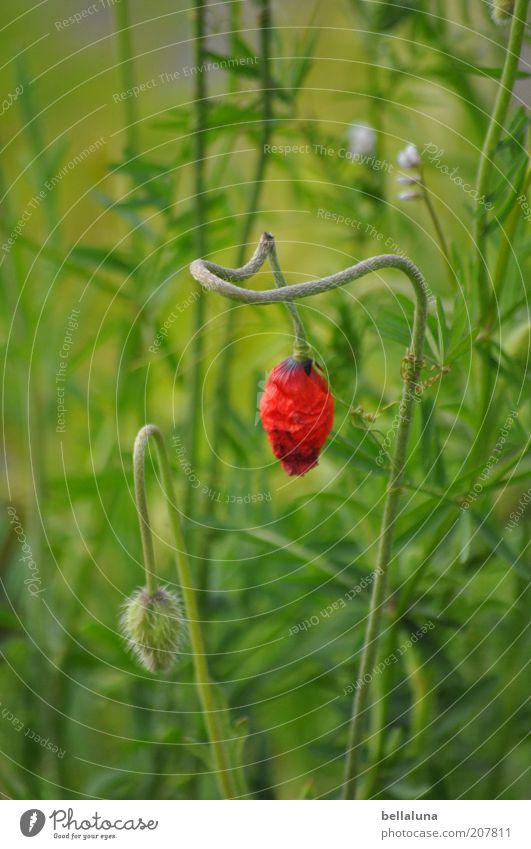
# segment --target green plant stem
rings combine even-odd
[[[376,578],[373,585],[369,614],[358,678],[360,684],[355,695],[350,723],[343,789],[345,798],[355,798],[361,746],[363,739],[363,724],[370,685],[363,679],[373,668],[376,660],[387,577],[391,560],[393,535],[407,457],[407,450],[414,403],[418,397],[417,388],[419,383],[427,319],[428,303],[426,282],[417,267],[410,261],[397,255],[383,255],[370,258],[334,275],[310,282],[258,292],[235,285],[230,281],[241,282],[257,272],[271,255],[275,239],[268,233],[264,233],[251,260],[242,268],[230,269],[202,260],[193,261],[190,268],[192,275],[203,286],[229,298],[247,303],[267,304],[291,301],[339,287],[366,275],[384,268],[396,268],[407,275],[415,291],[416,303],[410,348],[403,364],[404,382],[400,407],[400,415],[385,502],[376,563]]]
[[[35,177],[38,191],[45,190],[47,181],[53,177],[54,165],[53,149],[47,145],[44,129],[46,125],[35,97],[35,86],[31,85],[26,69],[24,57],[22,53],[15,61],[19,83],[23,86],[23,94],[19,102],[26,137],[30,143],[33,154],[33,159],[31,172]],[[60,248],[60,239],[61,229],[58,225],[59,220],[57,192],[46,190],[42,205],[45,213],[45,224],[47,232],[46,244],[52,248]]]
[[[202,256],[206,251],[206,236],[205,229],[206,221],[205,168],[207,116],[207,86],[205,73],[196,73],[195,78],[194,103],[195,107],[195,124],[194,143],[195,147],[194,176],[195,234],[195,248]],[[190,464],[194,470],[197,466],[199,441],[198,434],[201,411],[201,395],[203,378],[205,303],[204,293],[200,292],[195,304],[194,331],[192,350],[192,373],[188,429],[189,451]],[[196,0],[194,17],[195,63],[198,68],[202,67],[204,61],[206,29],[206,6],[202,0]],[[186,512],[191,513],[195,490],[191,487],[187,487],[185,500]]]
[[[477,182],[478,188],[478,198],[488,200],[494,163],[494,156],[503,132],[512,96],[524,34],[529,0],[516,0],[511,25],[503,69],[493,111],[491,116],[479,162]],[[488,346],[488,327],[492,313],[492,288],[489,284],[486,229],[488,221],[485,203],[481,203],[475,222],[474,238],[476,250],[477,282],[479,305],[479,325],[481,329],[477,342],[478,345]],[[488,350],[486,350],[484,359],[479,362],[478,382],[479,386],[479,423],[473,447],[470,453],[470,466],[478,465],[489,450],[495,414],[493,401],[494,391],[494,375],[488,360]],[[501,294],[499,279],[497,297]]]
[[[290,316],[292,323],[295,341],[294,342],[294,358],[301,360],[311,359],[311,349],[308,343],[304,326],[296,305],[290,302],[286,302],[286,307]],[[279,289],[288,285],[279,263],[275,244],[274,243],[269,258],[275,283]]]
[[[387,720],[392,684],[393,667],[389,665],[383,668],[381,674],[377,676],[378,700],[377,708],[371,718],[371,735],[372,741],[370,757],[371,763],[364,784],[364,798],[370,798],[376,792],[379,785],[380,776],[386,762],[385,752]],[[384,657],[391,656],[396,637],[397,625],[397,615],[392,615],[389,619],[387,631],[383,640],[383,651]]]
[[[238,36],[241,29],[241,15],[242,7],[241,0],[229,0],[230,6],[230,43],[232,56],[238,56],[240,48],[238,42]],[[236,92],[238,87],[238,79],[236,74],[228,74],[228,88],[231,93]]]
[[[46,432],[42,425],[42,412],[45,403],[42,397],[43,376],[47,370],[47,352],[43,350],[41,356],[30,367],[20,355],[15,355],[10,369],[15,387],[11,386],[6,397],[11,398],[10,409],[19,413],[19,425],[28,447],[28,456],[19,460],[20,466],[31,470],[31,476],[26,483],[31,496],[26,522],[34,560],[40,567],[43,586],[51,586],[53,578],[45,548],[44,522],[41,510],[45,502],[46,480]],[[29,644],[26,701],[28,710],[48,735],[53,736],[54,710],[61,709],[61,705],[51,705],[41,697],[43,674],[43,655],[46,660],[51,653],[47,611],[43,601],[32,598],[27,592],[23,600],[27,621],[31,623],[31,640]],[[4,305],[5,313],[11,318],[13,338],[30,338],[38,323],[33,311],[38,306],[32,293],[28,291],[28,278],[20,245],[17,241],[5,258],[0,276],[5,298]],[[46,779],[43,774],[44,751],[40,749],[37,753],[27,737],[22,748],[22,760],[28,771],[33,791],[40,797],[46,787]],[[16,215],[11,206],[8,184],[0,167],[0,194],[4,199],[2,203],[3,224],[8,234],[15,223]],[[55,668],[51,667],[48,681],[54,686],[59,674]],[[53,762],[60,782],[62,764]],[[35,147],[35,163],[39,168],[47,166],[39,160]],[[8,495],[13,498],[10,475],[8,481]],[[9,453],[6,458],[8,471],[12,467]],[[52,231],[54,226],[51,219],[47,223]],[[39,169],[37,176],[40,181],[43,173]],[[32,376],[30,395],[30,376]],[[6,435],[4,422],[4,440]]]
[[[230,756],[226,749],[207,662],[207,656],[201,628],[197,602],[180,515],[177,508],[171,473],[162,433],[156,425],[150,424],[143,427],[136,438],[134,452],[135,490],[141,523],[141,528],[151,537],[145,494],[144,474],[146,449],[149,439],[153,438],[157,451],[162,481],[165,492],[174,542],[178,577],[184,604],[192,651],[196,684],[216,768],[216,775],[220,790],[224,798],[234,798],[236,794],[235,782],[230,765]],[[153,557],[152,541],[147,547],[149,557]],[[143,532],[142,537],[143,546],[145,541]]]
[[[253,222],[253,215],[258,210],[260,194],[262,190],[267,162],[267,155],[266,150],[272,133],[273,105],[273,95],[271,75],[271,44],[272,26],[271,7],[270,0],[260,0],[259,22],[262,100],[261,149],[257,162],[247,214],[245,219],[241,242],[239,250],[240,254],[238,264],[243,262]]]
[[[376,576],[373,586],[368,619],[358,676],[359,685],[354,698],[349,734],[344,778],[343,795],[345,799],[356,798],[357,782],[361,751],[364,717],[368,699],[369,687],[365,680],[366,675],[370,678],[377,656],[377,646],[384,603],[388,571],[391,558],[393,533],[397,515],[402,481],[407,457],[407,450],[416,388],[420,374],[420,367],[411,367],[404,383],[401,405],[401,412],[385,503],[376,564]]]
[[[250,199],[245,217],[239,246],[236,258],[236,265],[241,267],[247,250],[255,213],[257,212],[262,191],[267,163],[267,148],[272,134],[272,94],[270,68],[271,40],[272,25],[270,4],[269,0],[261,0],[259,19],[262,99],[262,115],[260,148],[253,178]],[[232,341],[234,333],[236,313],[231,307],[228,312],[225,330],[222,342],[222,353],[220,361],[218,387],[214,409],[219,410],[225,405],[230,394],[230,375],[232,363]],[[224,435],[219,427],[213,443],[212,463],[209,476],[211,481],[216,480],[219,467],[219,447]]]
[[[131,40],[130,19],[129,0],[121,0],[113,5],[116,28],[116,38],[118,51],[120,78],[120,83],[123,91],[131,90],[134,85],[133,53]],[[138,154],[138,116],[136,98],[130,97],[123,101],[126,141],[126,154],[129,159]]]
[[[157,587],[154,549],[145,488],[145,459],[146,435],[142,429],[135,440],[133,455],[133,466],[135,497],[142,544],[146,588],[150,596],[154,597]]]
[[[140,359],[142,355],[142,340],[147,346],[151,333],[149,314],[151,307],[150,301],[145,308],[141,294],[144,284],[145,266],[143,261],[145,257],[144,238],[138,221],[131,232],[131,248],[136,268],[136,285],[135,290],[139,295],[133,299],[135,315],[140,311],[140,340],[133,335],[130,344],[136,346],[131,359]],[[114,5],[115,35],[119,64],[120,84],[123,91],[131,90],[135,84],[134,58],[131,34],[131,22],[129,0],[121,0]],[[136,98],[128,97],[123,102],[125,138],[124,157],[128,162],[134,159],[140,154],[139,117]],[[133,196],[136,186],[135,177],[131,174],[129,181],[130,188],[129,192]]]
[[[441,224],[432,202],[431,198],[424,179],[423,169],[421,167],[420,174],[420,186],[422,193],[423,199],[433,224],[444,259],[449,282],[452,291],[456,291],[457,282],[450,256],[448,244]]]
[[[245,216],[236,259],[236,266],[242,265],[247,249],[255,214],[258,210],[263,189],[267,164],[266,150],[271,138],[273,113],[271,70],[271,42],[272,24],[270,0],[261,0],[259,17],[262,101],[262,114],[260,146],[248,206]],[[226,316],[226,321],[221,344],[221,351],[216,391],[213,406],[215,422],[221,421],[220,412],[225,408],[230,397],[232,362],[232,343],[235,331],[236,313],[231,304]],[[216,486],[220,477],[220,450],[224,435],[223,429],[218,424],[213,433],[211,460],[207,475],[209,486]],[[199,573],[199,586],[204,591],[208,590],[210,550],[214,533],[208,529],[203,533],[199,556],[200,560]],[[198,251],[199,256],[204,255],[204,251]],[[209,509],[216,507],[214,501]]]
[[[506,226],[502,235],[502,240],[499,250],[493,277],[493,293],[486,318],[486,324],[485,331],[489,333],[495,318],[497,306],[505,278],[506,271],[512,251],[515,236],[519,221],[523,218],[520,206],[516,202],[508,218]],[[522,194],[527,193],[531,180],[531,170],[529,170],[522,189]]]
[[[529,0],[516,0],[513,14],[504,64],[495,102],[480,157],[477,179],[477,196],[488,201],[491,177],[494,165],[493,159],[503,131],[512,96],[524,34]],[[474,239],[476,248],[477,280],[480,314],[480,318],[484,320],[490,301],[486,247],[487,212],[485,203],[481,203],[475,220]]]

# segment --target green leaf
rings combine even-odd
[[[475,333],[471,325],[471,316],[464,296],[459,292],[455,298],[453,306],[452,318],[450,322],[448,337],[446,343],[446,350],[447,352],[445,362],[449,363],[456,359],[469,348],[471,347]]]
[[[472,518],[469,510],[462,510],[459,518],[458,529],[459,538],[460,542],[459,547],[459,559],[461,564],[465,563],[469,560],[472,541]]]
[[[427,532],[432,533],[443,523],[450,514],[456,513],[459,508],[454,504],[443,501],[434,497],[429,499],[422,504],[417,504],[405,513],[401,514],[397,523],[396,548],[400,549],[406,546],[414,540],[422,538]]]
[[[436,299],[437,317],[438,321],[437,325],[438,337],[438,344],[440,356],[439,363],[443,364],[446,360],[449,345],[450,331],[443,303],[441,299],[437,297]]]
[[[265,543],[269,546],[282,551],[282,555],[292,557],[308,566],[312,566],[328,575],[333,577],[339,583],[350,588],[352,583],[345,572],[340,573],[335,565],[326,558],[300,543],[295,542],[279,533],[265,528],[243,528],[238,533]]]
[[[122,288],[118,289],[112,278],[108,278],[101,273],[105,270],[105,264],[100,268],[96,270],[96,263],[87,263],[87,254],[83,255],[83,250],[77,257],[71,258],[75,250],[66,256],[58,251],[45,245],[38,244],[21,234],[19,241],[34,253],[53,263],[57,268],[61,267],[62,274],[69,272],[79,277],[87,283],[87,272],[91,271],[91,285],[110,295],[123,299],[130,300],[130,296]]]
[[[501,79],[503,72],[503,67],[491,67],[475,65],[469,62],[465,63],[464,73],[482,76],[493,79]],[[529,78],[531,74],[519,69],[516,73],[516,79],[522,79]]]
[[[114,249],[109,249],[82,245],[78,245],[72,250],[68,256],[78,267],[84,265],[87,269],[99,271],[102,266],[107,270],[112,270],[123,273],[130,274],[134,271],[134,266],[128,258]]]
[[[316,27],[310,29],[307,35],[303,35],[300,43],[296,48],[298,56],[293,57],[291,62],[287,64],[289,74],[287,87],[291,90],[292,97],[297,93],[302,86],[312,67],[314,59],[314,51],[320,35],[320,30]]]
[[[510,545],[505,538],[498,533],[490,519],[474,510],[468,510],[476,525],[479,532],[492,548],[493,553],[496,553],[504,559],[511,569],[517,573],[527,581],[531,581],[531,570],[528,564],[521,562],[521,554],[513,551]]]
[[[348,439],[335,435],[327,447],[327,452],[333,457],[337,457],[348,461],[348,464],[360,469],[365,472],[370,472],[379,476],[387,474],[386,468],[387,458],[384,453],[382,466],[376,462],[380,452],[372,440],[370,432],[366,429],[353,426],[349,432]]]
[[[224,55],[208,49],[205,53],[206,57],[216,63],[224,63],[224,67],[219,69],[227,73],[255,79],[261,76],[261,59],[248,51],[246,56],[241,57],[233,55]],[[237,39],[242,47],[244,43],[240,39]]]
[[[432,399],[424,396],[421,401],[422,431],[421,430],[422,461],[424,470],[427,477],[433,479],[437,486],[442,487],[446,486],[446,475],[442,443],[439,433],[435,403]]]

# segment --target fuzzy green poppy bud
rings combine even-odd
[[[493,0],[491,7],[491,15],[494,22],[500,25],[508,22],[513,14],[514,6],[514,0]]]
[[[120,622],[123,635],[129,647],[142,666],[151,672],[166,671],[174,664],[179,654],[185,632],[185,627],[180,599],[177,595],[166,588],[161,587],[151,596],[145,587],[137,589],[124,603]]]

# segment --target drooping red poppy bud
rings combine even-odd
[[[333,399],[326,381],[316,370],[311,359],[300,361],[293,357],[289,357],[273,369],[267,381],[260,403],[260,415],[275,455],[288,475],[303,475],[317,465],[320,451],[332,427],[334,411]]]

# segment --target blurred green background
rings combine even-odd
[[[386,673],[373,680],[362,793],[383,798],[525,798],[529,790],[529,595],[529,511],[521,502],[529,488],[529,321],[526,289],[531,243],[521,198],[526,192],[528,79],[522,73],[495,163],[487,262],[505,262],[494,321],[480,334],[471,230],[478,209],[454,176],[475,187],[478,161],[503,60],[507,30],[493,25],[485,2],[212,2],[204,15],[205,38],[197,40],[198,11],[181,2],[22,3],[3,0],[0,142],[3,443],[6,474],[1,521],[0,791],[6,798],[216,798],[187,649],[175,672],[157,677],[141,671],[127,654],[118,630],[119,605],[142,581],[141,549],[132,489],[132,444],[142,424],[154,420],[166,435],[197,581],[212,672],[231,708],[231,723],[253,794],[259,798],[336,798],[340,787],[351,699],[342,692],[356,677],[370,593],[365,589],[329,616],[320,615],[373,570],[386,480],[378,460],[381,442],[392,424],[412,315],[411,292],[398,273],[386,272],[299,304],[301,312],[336,399],[336,425],[318,467],[304,478],[288,478],[273,460],[256,412],[266,373],[291,352],[291,327],[283,307],[236,307],[214,295],[200,295],[187,267],[200,254],[234,267],[249,257],[262,230],[273,231],[289,283],[333,273],[373,254],[392,251],[409,255],[423,271],[436,301],[432,303],[424,380],[433,380],[418,403],[396,540],[381,657],[391,654],[428,621],[435,626]],[[456,285],[451,289],[444,256],[424,201],[399,201],[397,154],[410,141],[422,152],[429,195],[448,242]],[[160,576],[174,587],[171,538],[160,488],[153,472],[148,485]],[[375,128],[371,161],[352,162],[351,124]],[[482,474],[505,426],[508,435],[469,510],[460,507]],[[246,60],[228,70],[211,66],[223,59]],[[249,285],[272,286],[264,271]],[[272,151],[268,146],[298,146],[298,152]],[[308,619],[313,626],[289,633]]]

